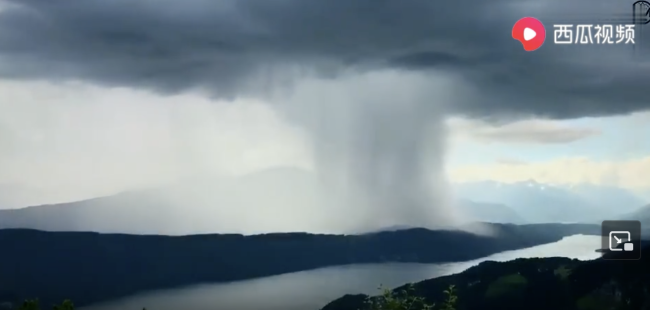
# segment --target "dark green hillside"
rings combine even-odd
[[[458,302],[456,306],[458,310],[625,310],[641,310],[650,309],[650,243],[645,243],[641,261],[627,261],[597,260],[584,262],[563,258],[519,259],[507,262],[484,262],[461,273],[416,283],[413,287],[416,294],[425,298],[427,302],[442,305],[446,297],[443,291],[452,285],[456,288]],[[368,309],[364,303],[367,296],[359,295],[347,295],[328,304],[323,310],[351,310]],[[407,286],[395,289],[401,292]]]
[[[337,265],[386,262],[417,262],[428,263],[472,260],[499,252],[523,248],[557,241],[563,237],[580,233],[599,234],[601,229],[595,225],[512,225],[490,224],[497,236],[488,237],[457,231],[436,231],[417,229],[361,235],[317,235],[302,233],[271,234],[250,236],[234,235],[197,235],[177,237],[87,233],[79,232],[46,232],[31,230],[0,230],[0,245],[2,249],[0,268],[0,293],[12,302],[38,297],[46,304],[72,298],[79,306],[114,299],[145,291],[178,287],[202,283],[240,280]],[[443,252],[440,248],[450,249]]]

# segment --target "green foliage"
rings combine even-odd
[[[559,279],[565,280],[569,277],[572,271],[572,270],[568,268],[564,265],[562,265],[554,271],[554,274],[559,277],[561,278]]]
[[[576,306],[578,310],[608,310],[614,308],[614,304],[612,304],[611,300],[604,300],[595,296],[590,294],[579,298],[576,302]]]
[[[70,300],[66,300],[60,305],[55,305],[53,308],[53,310],[74,310],[74,305]]]
[[[415,290],[414,286],[411,284],[405,289],[397,292],[380,286],[379,290],[383,293],[379,296],[370,298],[366,301],[368,310],[414,310],[412,309],[430,310],[434,308],[434,304],[428,304],[423,297],[420,297],[413,294]]]
[[[19,310],[40,310],[39,301],[36,299],[32,299],[34,300],[25,300],[22,305],[17,309]]]
[[[429,303],[424,299],[426,298],[415,295],[415,287],[411,284],[405,289],[398,291],[393,291],[380,286],[381,295],[367,299],[366,303],[369,310],[431,310],[435,309],[444,310],[456,310],[457,294],[455,286],[451,285],[448,289],[444,291],[446,299],[438,308],[434,303]]]
[[[443,292],[446,296],[446,300],[443,302],[441,310],[455,310],[456,308],[457,298],[458,300],[456,289],[454,285],[450,285],[448,289]]]
[[[491,298],[503,296],[509,294],[515,294],[521,291],[526,286],[528,282],[526,278],[519,274],[515,273],[515,274],[506,275],[499,278],[492,283],[490,285],[485,293],[486,297]]]

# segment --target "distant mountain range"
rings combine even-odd
[[[108,233],[155,234],[178,235],[209,233],[255,233],[293,231],[332,232],[328,229],[337,224],[341,232],[353,228],[365,215],[346,207],[343,196],[329,190],[314,173],[294,168],[275,168],[236,178],[213,178],[187,181],[170,187],[122,193],[111,196],[73,202],[16,209],[0,210],[0,228],[26,228],[53,231],[91,231]],[[611,187],[588,185],[569,187],[551,186],[532,181],[509,184],[487,181],[454,184],[455,199],[452,204],[466,222],[515,223],[566,223],[570,222],[595,223],[608,219],[617,219],[623,216],[638,216],[634,212],[648,202],[625,190]],[[3,194],[9,196],[9,190]]]
[[[19,209],[0,210],[0,228],[25,228],[52,231],[89,231],[109,233],[184,235],[206,233],[249,233],[281,232],[290,227],[290,231],[307,231],[314,232],[325,231],[327,223],[353,226],[354,216],[363,217],[341,203],[344,198],[329,191],[314,173],[292,168],[276,168],[237,178],[214,178],[189,181],[165,188],[128,192],[110,196],[74,202],[30,207]],[[467,222],[479,221],[484,222],[521,224],[527,222],[508,206],[496,203],[481,203],[463,199],[455,202],[455,206]]]
[[[619,218],[620,220],[631,219],[639,220],[640,221],[646,225],[650,225],[650,205],[647,205],[643,207],[638,209],[633,212],[624,215]]]
[[[310,227],[318,231],[317,223],[336,210],[332,197],[327,195],[318,184],[318,179],[309,173],[298,169],[282,168],[257,173],[237,178],[213,178],[190,180],[164,188],[127,192],[105,197],[73,202],[29,207],[20,209],[0,210],[0,228],[27,228],[54,231],[90,231],[110,233],[153,234],[179,235],[223,232],[242,233],[281,232],[283,221],[294,231],[309,231]],[[313,222],[306,222],[310,218],[314,218]]]
[[[631,213],[648,202],[626,190],[613,187],[584,184],[575,186],[557,186],[539,183],[533,180],[524,182],[510,183],[503,183],[491,181],[464,183],[455,184],[454,189],[456,196],[461,199],[470,199],[477,202],[502,204],[511,208],[520,216],[528,222],[534,223],[549,222],[596,222],[608,219],[617,219],[623,214]]]

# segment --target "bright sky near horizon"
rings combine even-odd
[[[492,127],[475,123],[469,126],[456,126],[459,130],[453,144],[448,168],[453,179],[457,181],[467,181],[489,179],[505,182],[520,181],[530,179],[550,183],[589,183],[614,186],[637,190],[648,190],[650,186],[650,140],[645,138],[650,131],[650,113],[645,112],[630,115],[557,121],[541,120],[529,120],[497,127]]]

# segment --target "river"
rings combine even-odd
[[[82,310],[141,310],[144,306],[149,310],[290,310],[318,310],[329,302],[345,294],[358,293],[375,294],[380,283],[389,288],[409,283],[456,273],[460,272],[483,261],[506,261],[518,258],[545,257],[566,257],[584,260],[595,259],[601,255],[594,251],[601,246],[599,237],[578,235],[565,238],[557,242],[524,249],[504,252],[468,262],[436,264],[424,264],[402,263],[354,265],[324,268],[250,280],[227,283],[202,285],[178,289],[149,292],[118,300],[84,308]]]

